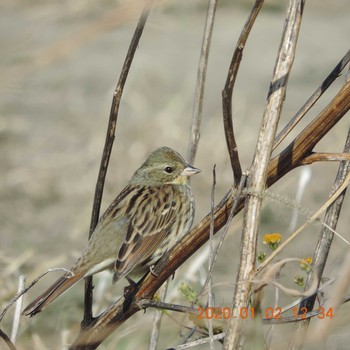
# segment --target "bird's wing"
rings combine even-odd
[[[181,197],[174,195],[174,189],[172,185],[157,188],[147,187],[143,188],[143,190],[138,192],[138,197],[134,199],[133,207],[129,209],[130,220],[124,242],[121,246],[118,253],[118,257],[115,263],[115,280],[120,279],[136,268],[146,264],[156,258],[153,256],[157,248],[167,243],[167,237],[175,227],[174,226],[179,212],[179,208],[182,204]]]

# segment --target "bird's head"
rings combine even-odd
[[[188,177],[198,173],[200,170],[187,164],[179,153],[168,147],[161,147],[151,153],[147,159],[142,165],[134,174],[130,182],[133,184],[138,184],[154,186],[165,184],[188,184]]]

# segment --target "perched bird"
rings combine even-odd
[[[167,147],[163,147],[154,151],[134,174],[129,183],[111,204],[101,218],[94,231],[82,255],[71,268],[69,273],[64,274],[50,287],[24,309],[23,314],[32,316],[40,312],[64,292],[82,278],[95,274],[106,269],[110,269],[114,271],[113,281],[115,282],[124,277],[141,276],[153,265],[183,236],[189,231],[193,221],[195,209],[195,205],[188,177],[201,171],[187,164],[179,153]]]

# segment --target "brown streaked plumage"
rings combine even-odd
[[[113,281],[115,282],[126,276],[142,276],[168,250],[184,235],[188,232],[193,222],[195,207],[191,189],[189,185],[188,177],[199,172],[199,170],[187,164],[177,152],[167,147],[162,147],[153,152],[134,174],[129,183],[111,204],[101,218],[92,235],[82,255],[71,268],[70,272],[62,276],[50,287],[24,309],[23,314],[32,316],[41,311],[64,292],[81,279],[109,268],[114,271]]]

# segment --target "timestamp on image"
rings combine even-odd
[[[198,312],[197,319],[228,319],[232,318],[249,319],[261,318],[270,319],[282,319],[282,308],[278,307],[267,307],[260,312],[256,312],[255,308],[251,307],[244,307],[239,309],[239,311],[228,307],[197,307]],[[314,316],[320,319],[328,318],[332,319],[334,316],[332,307],[326,309],[321,306],[316,310],[318,315]],[[294,317],[300,319],[305,319],[309,316],[307,315],[308,311],[307,308],[303,307],[299,310],[299,308],[295,307],[291,309]]]

